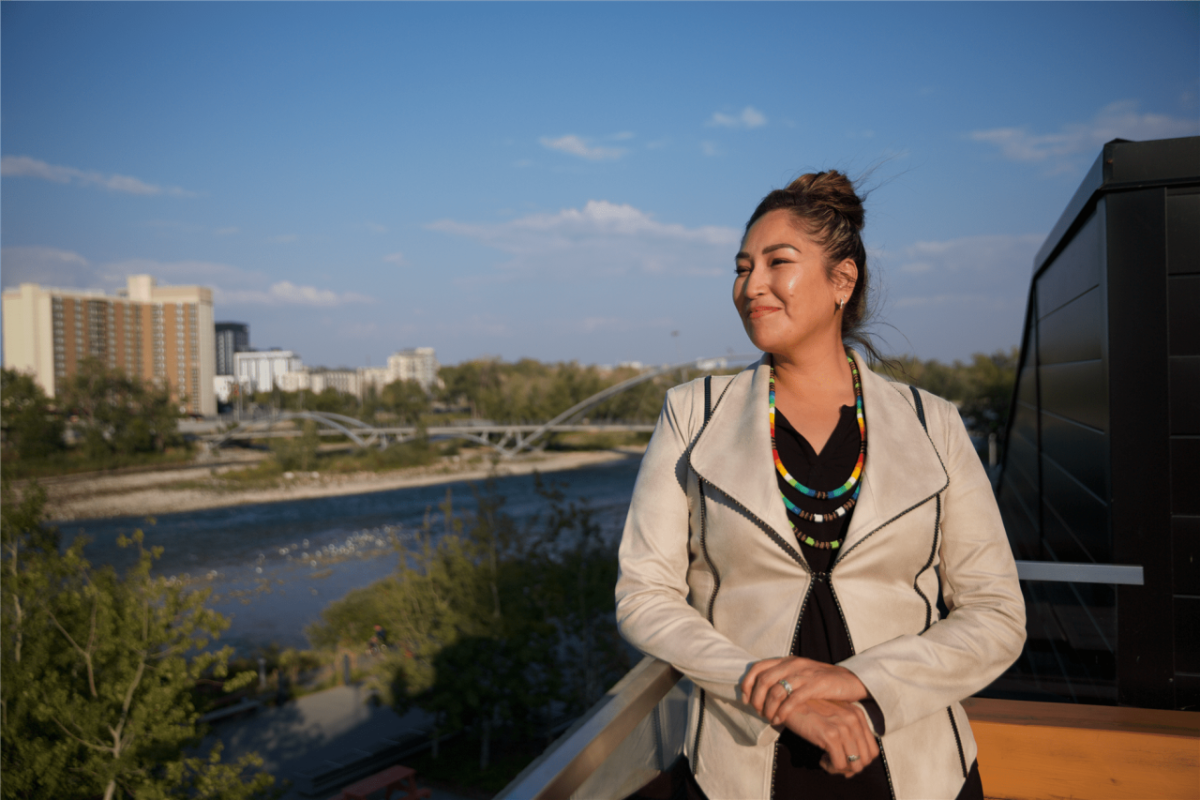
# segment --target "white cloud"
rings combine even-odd
[[[635,133],[627,131],[622,131],[624,132],[619,132],[610,137],[618,141],[626,141],[635,138]]]
[[[592,145],[577,135],[570,134],[557,138],[543,137],[538,140],[546,148],[560,151],[589,160],[612,160],[619,159],[628,152],[623,148]]]
[[[265,240],[269,243],[276,244],[284,244],[293,243],[298,240],[298,236],[294,234],[284,234],[269,237]]]
[[[402,252],[396,252],[384,256],[382,260],[385,262],[394,264],[398,266],[402,266],[408,263]]]
[[[731,115],[719,112],[715,112],[706,124],[710,127],[723,127],[743,129],[752,129],[766,125],[768,121],[764,114],[751,106],[747,106],[739,114]]]
[[[1113,103],[1100,110],[1089,122],[1064,124],[1057,132],[1035,133],[1027,127],[1008,127],[974,131],[967,135],[969,139],[995,146],[1005,159],[1022,163],[1040,163],[1049,165],[1052,172],[1070,171],[1075,168],[1074,155],[1096,155],[1104,143],[1116,138],[1139,141],[1195,135],[1200,133],[1200,120],[1152,113],[1138,113],[1136,101],[1128,100]]]
[[[877,298],[883,298],[883,319],[892,329],[878,328],[888,350],[900,352],[909,347],[923,358],[961,358],[971,352],[991,352],[1018,344],[1030,282],[1034,257],[1045,238],[1042,234],[990,234],[935,241],[919,241],[888,252],[873,252],[876,282]]]
[[[719,150],[715,142],[709,141],[701,141],[700,146],[701,152],[708,157],[714,157],[719,155]]]
[[[732,274],[731,263],[741,236],[736,229],[719,226],[687,227],[677,223],[664,223],[633,206],[592,199],[582,209],[570,208],[555,213],[537,214],[501,223],[481,224],[442,220],[427,225],[430,229],[469,238],[513,256],[505,265],[509,275],[525,272],[533,272],[561,277],[579,277],[620,274],[633,270],[649,273],[708,275]]]
[[[0,250],[0,279],[4,288],[15,287],[23,283],[36,283],[46,286],[66,288],[88,288],[94,285],[94,270],[88,260],[76,252],[49,247],[29,246],[9,246]]]
[[[374,303],[371,297],[352,292],[339,293],[326,289],[294,284],[289,281],[270,283],[270,277],[264,273],[216,262],[192,261],[165,262],[148,259],[135,259],[95,264],[76,252],[49,247],[5,247],[0,253],[0,276],[6,289],[27,281],[53,287],[113,290],[126,286],[127,275],[148,274],[154,276],[160,285],[198,285],[212,287],[216,305],[293,305],[330,307],[356,303]]]
[[[371,221],[367,221],[361,224],[365,229],[372,233],[381,234],[386,233],[388,229],[386,226]]]
[[[918,241],[903,249],[903,260],[898,269],[901,273],[920,274],[936,272],[943,276],[949,273],[1009,272],[1017,264],[1026,276],[1032,271],[1032,258],[1046,237],[1036,234],[1022,235],[984,235],[941,241]]]
[[[73,183],[85,186],[99,186],[112,191],[140,195],[165,195],[181,197],[193,197],[195,193],[176,187],[164,187],[148,183],[133,177],[117,174],[105,174],[94,171],[87,171],[67,166],[55,165],[26,156],[4,156],[0,161],[0,174],[4,177],[30,177],[63,184]]]

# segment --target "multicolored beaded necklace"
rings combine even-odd
[[[856,413],[860,434],[860,450],[858,459],[850,477],[842,486],[828,492],[810,489],[801,484],[788,473],[779,456],[775,434],[775,372],[772,360],[770,371],[769,394],[769,417],[771,444],[774,462],[778,472],[791,486],[804,495],[818,499],[836,499],[853,490],[851,496],[840,508],[829,514],[815,514],[799,508],[781,491],[781,496],[788,509],[802,519],[818,523],[828,522],[843,517],[855,504],[861,490],[861,478],[864,465],[867,438],[861,382],[854,359],[846,356],[852,371],[856,400]],[[791,523],[793,530],[804,544],[821,549],[838,549],[841,540],[821,541],[808,536],[801,536],[794,523]]]

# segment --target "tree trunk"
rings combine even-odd
[[[104,795],[104,800],[112,800],[115,795],[116,784],[115,783],[115,778],[107,784]]]

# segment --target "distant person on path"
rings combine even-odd
[[[689,798],[856,798],[860,800],[984,798],[971,728],[960,701],[987,686],[1019,656],[1025,637],[1025,612],[1017,572],[988,478],[953,404],[878,376],[868,366],[880,356],[862,333],[868,298],[867,253],[861,238],[865,211],[852,183],[836,170],[805,175],[766,196],[751,216],[735,260],[733,303],[762,360],[735,376],[702,379],[671,389],[641,465],[620,549],[616,597],[619,630],[638,649],[671,663],[693,681],[686,742]],[[948,617],[938,612],[939,574]]]
[[[369,648],[370,652],[375,653],[385,652],[387,648],[386,632],[380,624],[375,624],[373,629],[374,633],[369,642]]]

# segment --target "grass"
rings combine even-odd
[[[160,467],[188,463],[194,457],[194,451],[188,447],[174,447],[160,453],[113,454],[101,458],[89,457],[80,449],[69,449],[49,457],[37,459],[23,459],[10,452],[4,454],[4,465],[11,468],[13,476],[18,479],[51,477],[83,473],[107,471],[135,467]]]
[[[584,432],[556,434],[547,446],[546,450],[559,452],[568,451],[590,451],[611,449],[623,446],[645,445],[649,440],[649,434],[629,431],[621,432],[588,433]]]

